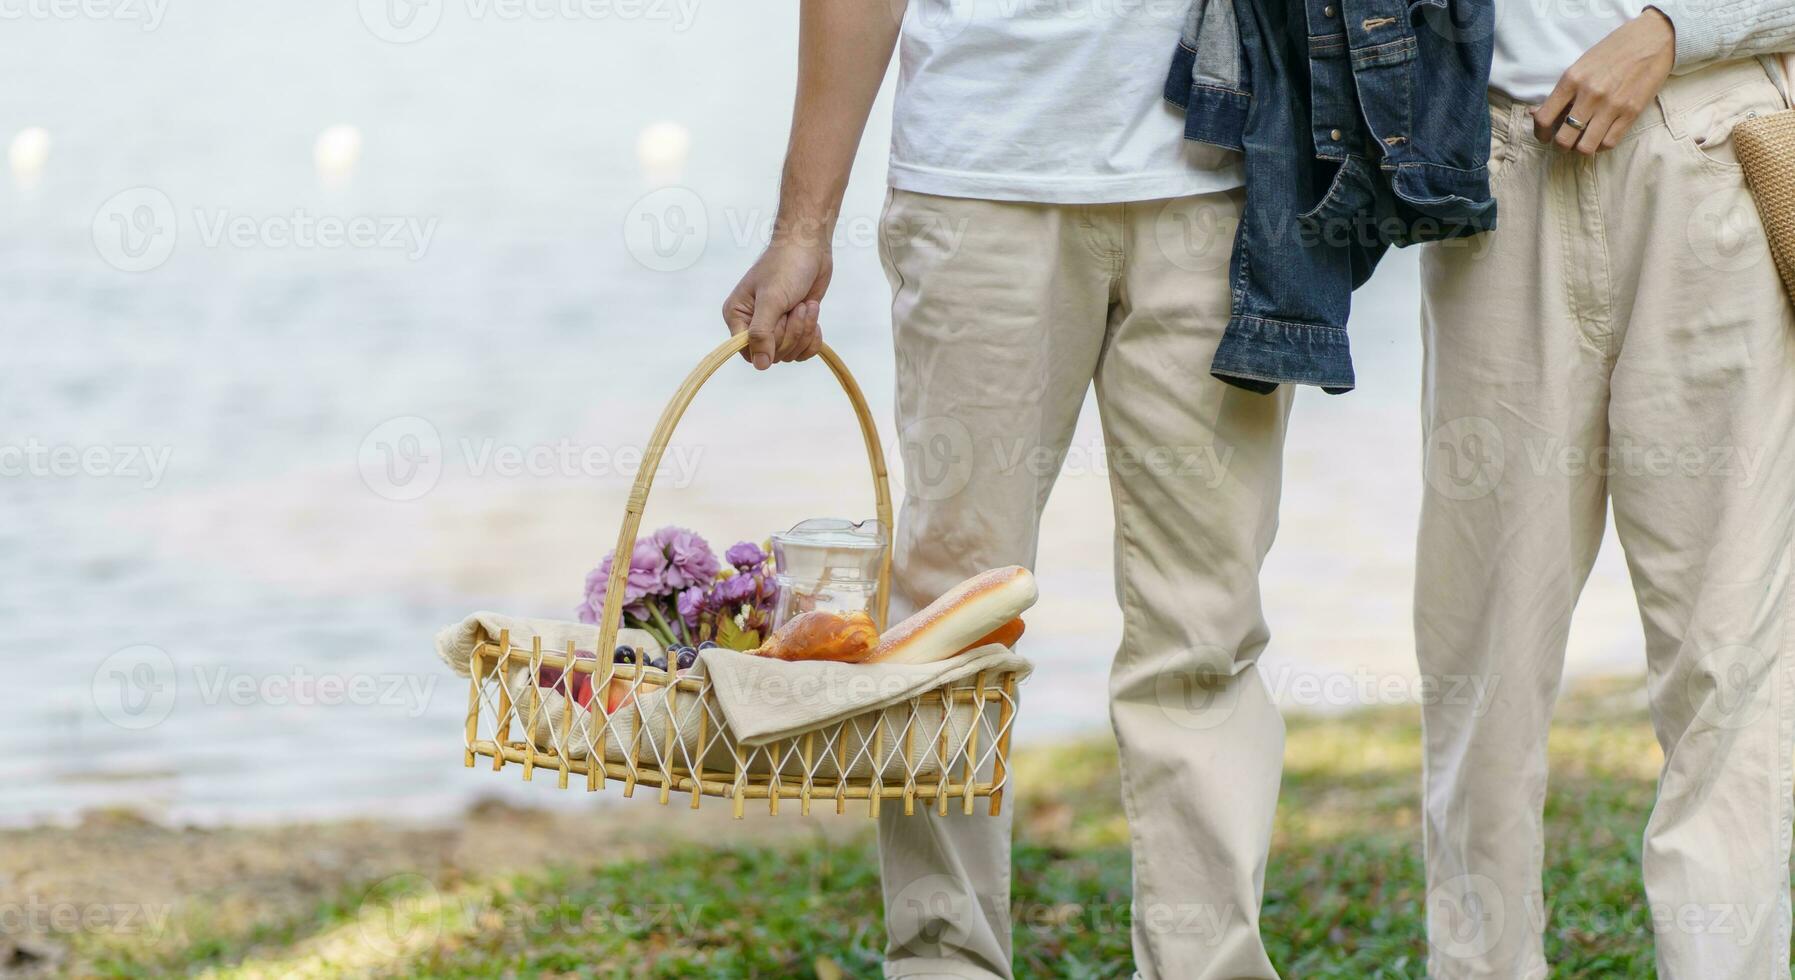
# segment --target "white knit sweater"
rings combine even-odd
[[[1676,71],[1681,74],[1714,62],[1795,50],[1795,0],[1653,0],[1651,5],[1664,13],[1675,27]]]

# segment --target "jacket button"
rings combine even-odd
[[[1343,132],[1339,129],[1333,129],[1330,133],[1330,139],[1334,141],[1339,141],[1343,139]]]
[[[1337,12],[1335,6],[1329,5],[1323,8],[1324,16],[1330,17],[1334,17]]]

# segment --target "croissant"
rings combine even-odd
[[[858,664],[872,653],[879,641],[878,629],[869,615],[864,612],[844,614],[818,610],[801,614],[786,622],[756,651],[757,655],[789,661],[810,661],[819,660]]]

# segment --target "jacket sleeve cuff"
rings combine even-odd
[[[1684,73],[1719,59],[1725,50],[1722,35],[1720,18],[1716,17],[1714,10],[1715,0],[1655,0],[1647,7],[1659,10],[1671,22],[1675,35],[1675,73]]]

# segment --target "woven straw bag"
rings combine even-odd
[[[1740,164],[1757,205],[1778,270],[1791,297],[1795,297],[1795,106],[1788,110],[1745,120],[1734,128],[1733,139]],[[1782,58],[1785,97],[1795,88],[1795,55]]]

